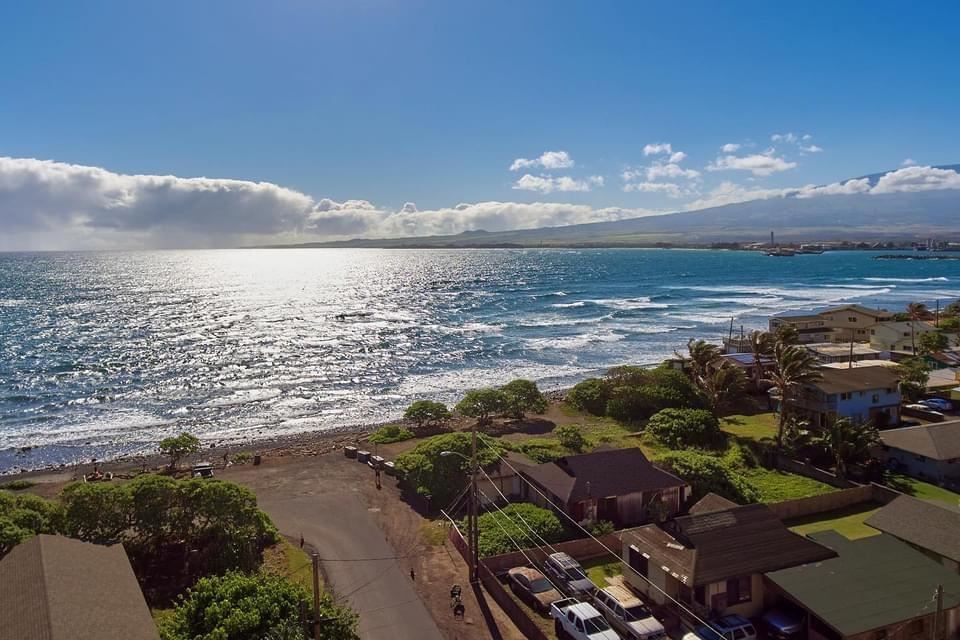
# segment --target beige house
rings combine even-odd
[[[667,599],[659,589],[680,601],[702,616],[736,614],[754,618],[763,612],[767,599],[763,573],[833,558],[836,554],[829,549],[790,531],[765,504],[738,506],[713,496],[716,506],[703,510],[692,508],[695,512],[662,525],[651,524],[622,532],[622,561],[634,570],[624,570],[626,582],[658,604],[666,604]]]
[[[921,321],[903,321],[901,322],[888,322],[876,324],[869,329],[869,340],[871,348],[881,351],[896,351],[913,353],[914,344],[919,344],[920,336],[926,333],[936,332],[936,328],[932,324]]]
[[[828,308],[815,313],[791,314],[771,317],[769,321],[769,328],[772,333],[780,326],[786,324],[791,325],[798,331],[800,342],[805,344],[831,342],[838,343],[851,342],[868,342],[870,338],[869,328],[879,323],[893,322],[894,314],[885,310],[871,309],[865,306],[852,304]]]

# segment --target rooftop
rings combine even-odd
[[[697,515],[734,508],[738,505],[726,498],[711,492],[706,495],[689,508],[688,513],[691,515]]]
[[[41,534],[14,547],[0,563],[0,610],[17,613],[4,618],[2,635],[5,640],[159,640],[158,632],[122,545],[102,546],[64,537]]]
[[[876,512],[866,520],[866,524],[914,545],[960,563],[960,508],[947,505],[918,499],[905,495],[897,498]]]
[[[683,584],[688,585],[692,584],[694,565],[696,555],[694,550],[685,546],[657,525],[650,524],[622,532],[622,539],[625,544],[632,547],[649,558],[654,564],[670,574]]]
[[[766,577],[792,598],[814,613],[818,618],[844,636],[880,629],[935,612],[934,589],[939,583],[944,589],[944,609],[950,609],[960,605],[960,577],[908,545],[886,534],[850,540],[832,530],[809,535],[812,539],[831,548],[839,555],[835,558],[767,573]]]
[[[881,441],[884,446],[898,449],[935,460],[949,460],[960,457],[960,420],[951,420],[943,422],[926,425],[885,430],[880,432]]]
[[[626,495],[632,493],[684,486],[686,482],[674,475],[655,467],[638,448],[600,450],[590,453],[565,457],[552,462],[525,468],[521,472],[565,502],[578,502],[591,497],[604,497]]]
[[[825,393],[831,394],[892,388],[898,387],[899,381],[899,374],[890,367],[878,366],[871,367],[851,368],[839,368],[821,367],[822,380],[810,384]]]
[[[831,356],[835,357],[848,356],[851,352],[851,345],[848,343],[844,344],[840,343],[810,343],[804,345],[808,350],[820,355]],[[858,356],[875,355],[879,356],[882,352],[878,350],[874,349],[863,343],[853,343],[852,350],[853,355]]]

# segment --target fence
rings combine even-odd
[[[825,494],[774,503],[767,505],[781,520],[788,520],[837,510],[865,503],[874,503],[885,505],[902,493],[875,483],[867,485],[859,485]]]
[[[780,470],[786,471],[807,477],[841,489],[846,489],[859,486],[858,484],[847,479],[841,478],[832,473],[805,463],[782,456],[777,457],[777,465]]]
[[[553,544],[548,547],[536,547],[525,550],[526,555],[536,563],[542,563],[549,554],[555,552],[565,552],[578,561],[586,560],[609,554],[599,543],[591,538],[583,538],[566,542]],[[501,573],[513,567],[529,564],[529,560],[520,552],[514,552],[486,558],[482,561],[493,573]],[[614,533],[598,537],[601,543],[619,555],[621,546],[621,541],[619,535]]]

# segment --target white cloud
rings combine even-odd
[[[707,167],[707,171],[741,170],[750,172],[756,176],[768,176],[774,173],[791,169],[796,167],[798,163],[788,161],[781,157],[775,156],[772,148],[763,153],[744,156],[725,155],[719,157]]]
[[[722,153],[734,153],[740,149],[742,145],[738,143],[726,143],[721,148]]]
[[[810,141],[812,139],[812,135],[810,134],[804,134],[801,139],[806,142],[806,141]]]
[[[585,179],[575,179],[568,176],[562,176],[556,177],[548,175],[535,176],[530,174],[526,174],[515,182],[512,188],[518,190],[536,191],[547,194],[555,191],[564,192],[590,192],[594,186],[603,186],[604,180],[602,176],[591,176]]]
[[[811,144],[807,146],[802,145],[799,147],[802,152],[807,153],[818,153],[823,151],[823,148],[818,146],[819,145]]]
[[[881,177],[871,191],[872,194],[878,194],[904,192],[914,192],[947,189],[960,189],[960,174],[954,170],[933,168],[928,166],[910,166],[890,172]]]
[[[510,167],[510,171],[517,171],[536,167],[540,167],[551,170],[572,168],[575,164],[571,156],[565,151],[546,151],[537,158],[532,159],[520,158],[514,160]]]
[[[670,155],[669,159],[669,163],[678,163],[683,161],[687,156],[687,154],[681,151],[676,151]]]
[[[793,190],[787,190],[797,197],[802,198],[813,197],[823,195],[850,195],[870,192],[871,188],[868,177],[859,179],[852,179],[842,183],[833,183],[822,186],[816,186],[810,185]]]
[[[672,198],[678,198],[689,194],[688,190],[675,183],[663,182],[628,182],[621,187],[624,192],[634,192],[663,193]]]
[[[911,158],[905,158],[901,164],[902,167],[906,167],[913,166],[917,164],[917,162]]]
[[[692,169],[685,169],[674,163],[668,163],[666,164],[654,164],[646,168],[645,172],[647,180],[652,181],[662,178],[684,178],[692,180],[697,179],[700,175],[699,171]]]
[[[746,187],[729,181],[725,181],[712,190],[704,197],[691,202],[686,205],[686,209],[691,210],[713,207],[754,200],[778,197],[784,197],[791,190],[785,189],[769,189]]]
[[[774,134],[770,137],[772,142],[784,142],[792,144],[797,143],[801,138],[795,134],[790,132],[783,134]],[[804,141],[809,139],[809,134],[805,134],[808,136],[804,137]]]
[[[668,143],[651,143],[645,145],[643,149],[643,155],[645,156],[667,154],[673,154],[672,144]]]

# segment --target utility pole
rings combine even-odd
[[[941,633],[941,621],[943,613],[943,586],[938,584],[936,591],[936,611],[933,623],[933,640],[939,640]]]
[[[319,560],[319,556],[315,551],[312,555],[313,599],[314,609],[313,632],[313,638],[319,638],[321,612],[320,614],[320,584],[319,575],[320,571]]]
[[[477,480],[478,461],[477,456],[477,431],[475,423],[471,433],[471,442],[469,506],[468,528],[469,550],[469,577],[471,584],[475,584],[478,580],[479,553],[478,548],[479,537],[478,524],[478,516],[479,506]]]
[[[848,369],[853,368],[853,360],[854,344],[854,340],[855,330],[851,328],[851,334],[849,350]]]

